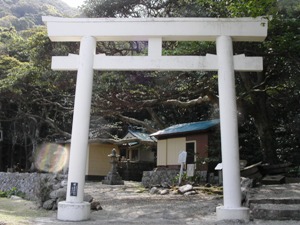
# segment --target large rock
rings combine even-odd
[[[52,185],[52,188],[53,190],[57,190],[61,188],[61,186],[59,182],[58,184]]]
[[[62,187],[67,187],[67,183],[68,185],[67,180],[62,180],[60,184]]]
[[[192,190],[191,191],[185,192],[184,195],[187,196],[191,195],[195,195],[198,193],[196,191]]]
[[[65,201],[66,199],[66,197],[62,198],[57,198],[56,200],[56,204],[57,204],[62,201]]]
[[[47,210],[52,210],[55,204],[56,204],[56,200],[54,199],[50,199],[44,202],[42,207]]]
[[[152,187],[150,190],[150,194],[158,194],[159,193],[159,189],[156,187]]]
[[[92,202],[91,203],[91,210],[94,210],[99,211],[97,210],[102,210],[102,208],[99,201],[94,201]]]
[[[160,195],[165,195],[169,194],[169,190],[168,189],[164,189],[159,191]]]
[[[53,199],[61,198],[65,198],[66,196],[67,191],[66,188],[60,188],[60,189],[52,191],[50,194],[50,198]]]
[[[184,194],[185,193],[193,190],[193,186],[189,184],[179,187],[178,191],[180,192],[178,193]]]
[[[21,200],[22,198],[18,196],[14,195],[13,195],[9,198],[12,200]]]
[[[246,206],[248,205],[249,193],[249,189],[253,187],[253,180],[249,178],[247,178],[241,177],[241,200],[242,205],[246,205]]]
[[[93,201],[93,197],[92,196],[88,194],[84,194],[84,201],[87,202],[91,203]]]
[[[241,177],[241,188],[248,189],[253,187],[253,180],[249,178]]]

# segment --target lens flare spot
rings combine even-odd
[[[47,143],[40,146],[37,150],[35,156],[35,165],[38,170],[47,172],[56,173],[62,170],[67,165],[69,156],[68,151],[66,148],[60,145],[51,143]]]

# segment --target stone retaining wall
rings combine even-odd
[[[67,188],[67,175],[60,174],[40,173],[13,173],[9,172],[5,173],[0,171],[0,191],[8,191],[14,188],[21,192],[25,194],[25,199],[36,202],[45,209],[50,210],[56,210],[59,202],[66,200]],[[99,210],[101,207],[99,202],[93,202],[93,197],[88,194],[84,194],[84,201],[91,203],[91,209],[95,210]]]
[[[156,169],[152,171],[144,171],[143,174],[142,181],[142,185],[147,188],[157,186],[169,186],[178,185],[178,178],[176,181],[176,177],[178,177],[179,171],[179,170],[170,169],[166,168],[159,168],[161,169]],[[203,183],[207,182],[207,172],[205,171],[195,171],[195,176],[199,178],[198,182],[202,182]]]
[[[163,169],[159,170],[149,171],[144,171],[143,174],[142,181],[142,185],[147,188],[157,186],[161,186],[167,184],[167,185],[172,186],[174,183],[175,182],[175,178],[179,172],[178,170],[174,170]]]
[[[25,195],[25,199],[42,203],[48,198],[50,192],[61,187],[64,179],[66,179],[66,175],[57,174],[37,173],[20,173],[0,172],[0,191],[8,191],[15,187],[19,191],[23,192]]]

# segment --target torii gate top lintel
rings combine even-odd
[[[163,41],[215,41],[218,36],[230,36],[233,41],[263,41],[267,35],[267,21],[264,17],[250,18],[64,18],[44,16],[42,19],[47,25],[48,31],[48,35],[52,41],[61,42],[77,42],[81,40],[83,36],[93,36],[98,41],[145,41],[152,37],[161,37]]]

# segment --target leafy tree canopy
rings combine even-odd
[[[273,0],[255,1],[231,1],[203,0],[191,1],[187,0],[175,1],[171,0],[159,1],[129,0],[125,1],[115,0],[111,1],[103,0],[96,1],[88,0],[82,8],[83,12],[90,17],[195,17],[246,17],[266,16],[269,20],[269,33],[266,41],[262,43],[235,43],[234,48],[235,54],[245,54],[251,56],[263,56],[265,70],[261,73],[236,73],[236,80],[238,101],[241,136],[241,153],[245,158],[250,153],[257,156],[250,160],[257,161],[262,158],[265,162],[275,163],[279,160],[285,160],[283,154],[284,150],[283,141],[279,134],[280,127],[293,124],[295,120],[282,117],[286,110],[285,106],[291,102],[298,101],[299,85],[297,75],[299,71],[299,28],[299,1],[277,1]],[[94,95],[96,102],[94,111],[105,117],[113,117],[128,123],[146,126],[149,130],[162,128],[175,123],[195,121],[217,116],[218,111],[217,74],[211,73],[186,73],[182,72],[172,73],[146,73],[134,72],[124,73],[109,72],[97,77],[99,84]],[[174,43],[164,43],[164,54],[175,54],[204,55],[208,53],[215,53],[214,43],[178,42]],[[101,46],[99,52],[105,53],[108,49]],[[297,136],[292,143],[300,138],[292,129],[288,130]],[[298,115],[298,110],[293,110],[292,117]],[[296,151],[300,148],[296,144],[292,151]],[[287,98],[293,92],[292,98]],[[286,125],[281,123],[285,121]]]

